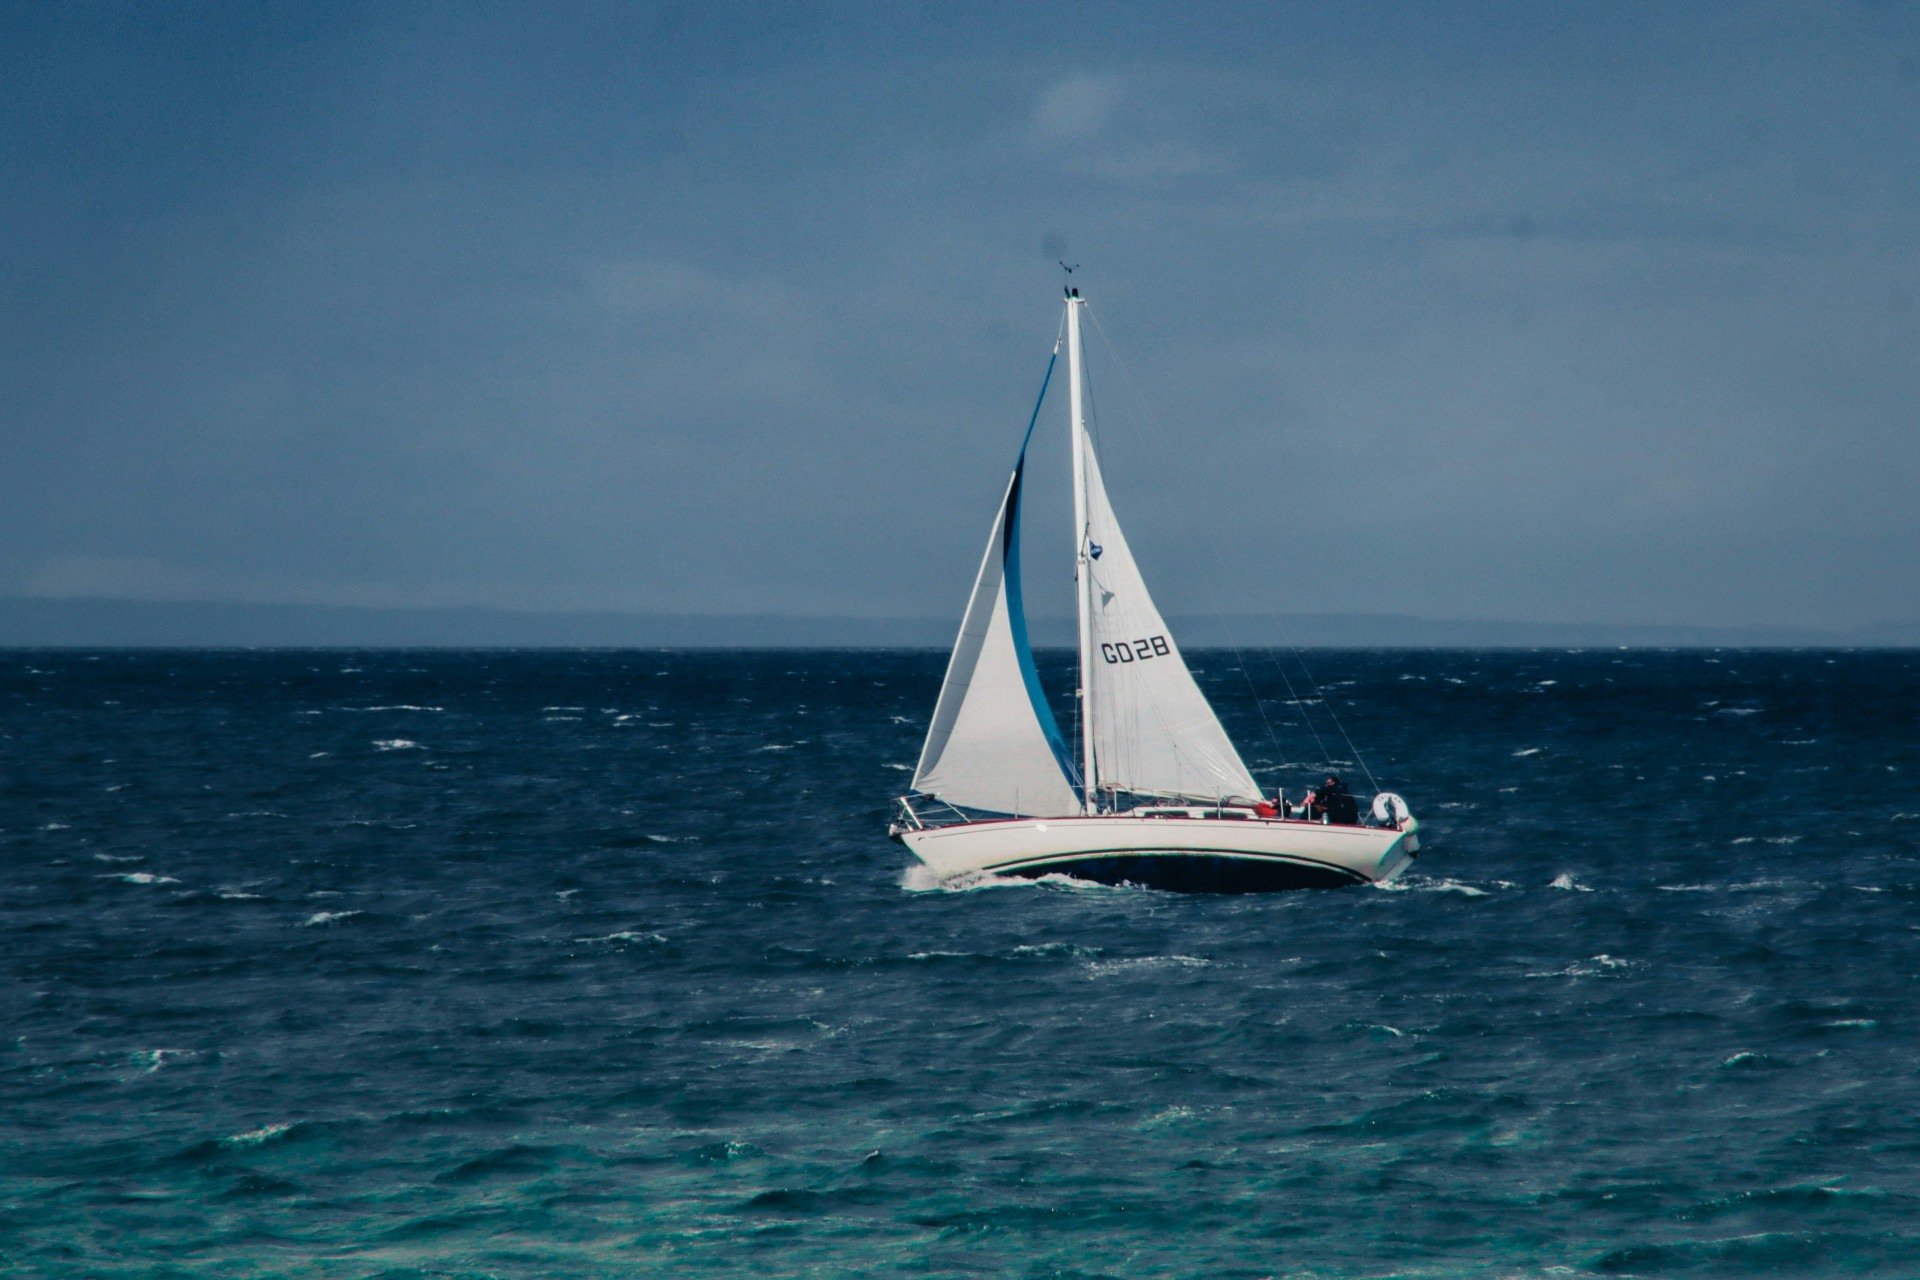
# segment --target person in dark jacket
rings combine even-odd
[[[1330,824],[1355,825],[1359,822],[1358,803],[1339,776],[1329,773],[1321,786],[1310,793],[1307,799],[1307,811],[1310,820],[1324,817]]]

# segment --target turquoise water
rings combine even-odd
[[[1226,899],[1044,882],[937,887],[880,834],[915,757],[945,656],[931,653],[0,653],[0,1015],[0,1265],[16,1276],[571,1276],[911,1273],[1028,1276],[1908,1275],[1920,1273],[1920,1097],[1912,991],[1920,966],[1920,660],[1912,653],[1316,653],[1313,668],[1372,768],[1421,814],[1428,850],[1398,887]],[[1306,785],[1322,754],[1274,671],[1252,669],[1278,741],[1271,740],[1229,655],[1204,655],[1201,676],[1261,780]]]

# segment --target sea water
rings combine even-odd
[[[906,788],[945,658],[929,652],[6,652],[0,664],[0,1272],[24,1276],[526,1276],[960,1274],[1024,1276],[1910,1275],[1920,1272],[1920,657],[1909,653],[1593,652],[1322,652],[1282,661],[1197,654],[1200,677],[1261,781],[1299,792],[1332,759],[1357,790],[1398,789],[1422,820],[1423,856],[1395,886],[1268,896],[1190,897],[1061,881],[937,884],[884,837],[889,797]],[[1065,688],[1065,656],[1047,654],[1045,678]]]

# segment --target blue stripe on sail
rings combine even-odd
[[[1040,391],[1030,418],[1029,425],[1024,436],[1016,469],[1016,476],[1024,464],[1024,457],[1036,424],[1058,357],[1058,346],[1050,358]]]
[[[1035,716],[1068,784],[1077,792],[1083,790],[1073,761],[1041,686],[1030,646],[1024,610],[1019,549],[1020,499],[1026,452],[1057,358],[1057,350],[1049,365],[1020,452],[1006,502],[1006,515],[1003,527],[1003,578],[1008,605],[1010,631],[1016,655]]]

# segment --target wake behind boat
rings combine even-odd
[[[972,873],[1036,877],[1050,874],[1181,891],[1237,892],[1338,886],[1391,880],[1418,850],[1417,823],[1397,794],[1377,794],[1364,819],[1335,805],[1303,806],[1301,816],[1266,800],[1196,683],[1146,587],[1109,503],[1085,417],[1080,292],[1068,288],[1065,319],[1075,514],[1080,716],[1077,751],[1068,748],[1041,687],[1029,643],[1020,580],[1021,490],[1027,451],[1054,368],[1052,360],[989,538],[909,793],[888,833],[943,878]]]

